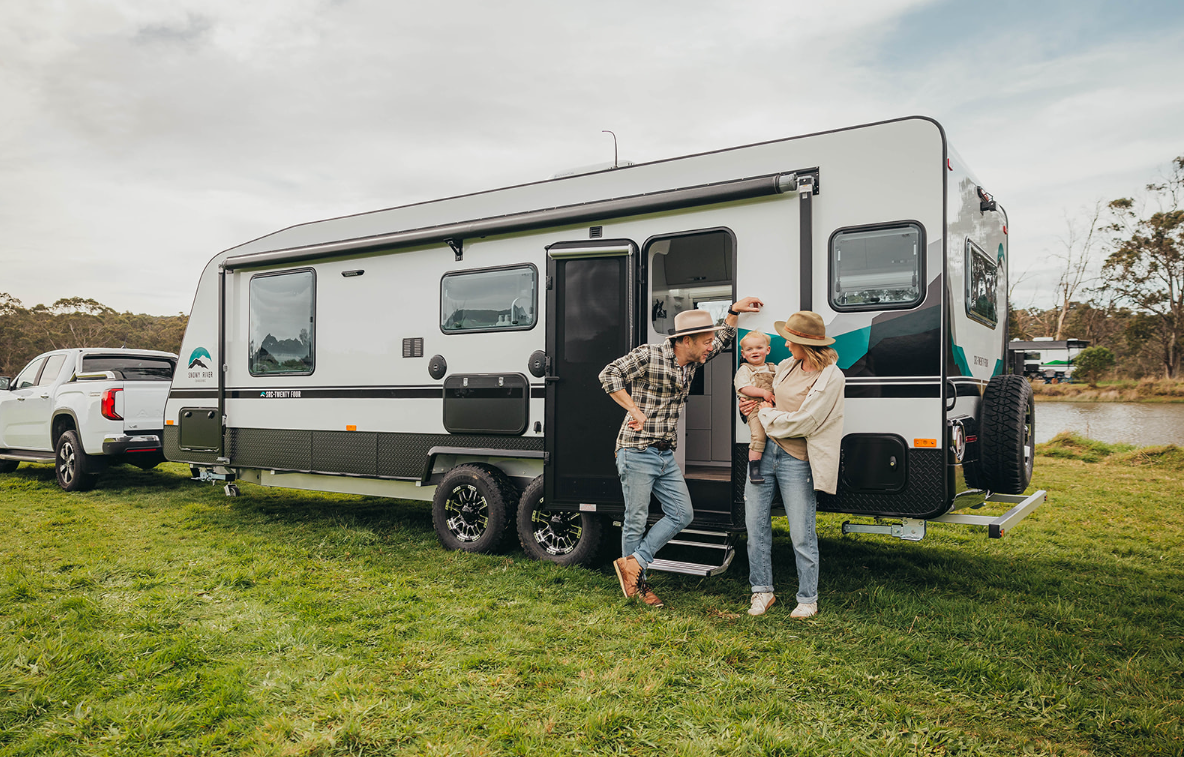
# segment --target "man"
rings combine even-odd
[[[628,413],[617,436],[615,455],[626,506],[622,529],[622,557],[614,561],[614,568],[626,597],[639,596],[650,607],[664,606],[645,581],[645,570],[659,550],[694,519],[692,505],[683,475],[674,457],[678,419],[698,367],[730,345],[735,338],[738,314],[759,311],[763,303],[755,297],[747,297],[731,305],[724,326],[716,326],[708,311],[692,310],[676,314],[674,330],[661,345],[642,345],[606,366],[598,376],[604,389]],[[658,498],[664,517],[644,534],[651,494]]]

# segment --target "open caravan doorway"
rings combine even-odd
[[[735,238],[728,229],[714,229],[652,237],[646,244],[644,259],[648,267],[649,297],[648,342],[661,343],[673,328],[675,315],[686,310],[698,309],[710,312],[717,324],[723,324],[728,309],[735,300]],[[733,345],[698,370],[678,426],[676,458],[684,473],[698,519],[716,514],[722,520],[730,520],[736,409],[733,388],[733,375],[736,368],[736,349]]]

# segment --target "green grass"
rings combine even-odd
[[[1036,484],[1050,491],[1050,501],[1002,540],[988,540],[981,528],[933,525],[922,543],[840,534],[841,516],[820,516],[821,616],[792,622],[793,561],[784,526],[777,532],[774,560],[782,600],[763,619],[747,617],[747,565],[742,552],[727,575],[707,580],[662,574],[654,581],[668,608],[654,612],[622,598],[611,573],[527,561],[519,551],[490,557],[444,552],[436,545],[426,504],[244,487],[240,499],[186,480],[182,466],[111,470],[95,492],[71,496],[56,489],[51,466],[23,466],[0,481],[0,755],[390,754],[951,755],[1184,755],[1184,516],[1184,467],[1172,453],[1145,462],[1123,449],[1040,457]]]

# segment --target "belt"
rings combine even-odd
[[[662,440],[649,445],[650,446],[660,451],[669,451],[673,449],[675,445],[673,441]]]

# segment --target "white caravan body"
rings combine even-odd
[[[719,314],[739,296],[758,296],[766,307],[740,318],[740,334],[758,330],[772,336],[774,362],[789,355],[772,324],[803,308],[821,313],[847,376],[845,437],[839,493],[820,497],[819,509],[864,515],[932,518],[982,499],[986,486],[965,481],[977,454],[979,405],[985,386],[1003,371],[1007,329],[1007,218],[948,144],[942,127],[930,118],[913,117],[512,187],[294,226],[215,255],[201,275],[166,413],[165,448],[168,458],[261,484],[429,500],[448,471],[467,461],[498,470],[521,488],[544,473],[547,506],[554,511],[619,514],[623,507],[613,459],[614,437],[625,414],[601,391],[596,375],[606,363],[639,343],[662,341],[677,311],[696,306]],[[734,348],[708,362],[682,416],[677,443],[700,525],[741,532],[749,428],[737,414],[732,379],[739,359]]]

